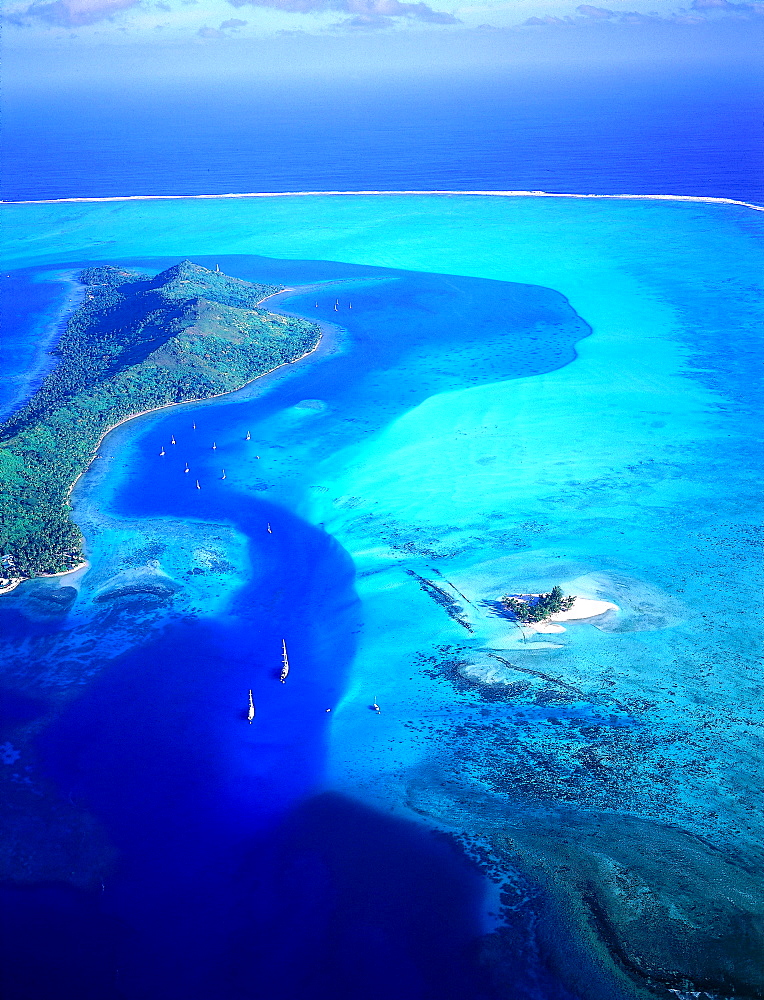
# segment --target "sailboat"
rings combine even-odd
[[[184,472],[187,473],[190,471],[189,467],[187,462],[186,461]]]
[[[212,449],[212,450],[216,450],[217,447],[215,442],[213,442]]]
[[[251,724],[255,717],[255,708],[253,700],[253,694],[251,688],[249,691],[249,705],[247,717],[249,723]]]
[[[163,446],[162,446],[161,450],[159,453],[159,455],[160,457],[165,455],[165,450]]]
[[[200,485],[198,478],[196,481],[196,488],[199,489],[201,488]]]
[[[374,711],[378,714],[380,713],[380,708],[377,703],[375,695],[373,702],[372,707]]]
[[[175,446],[176,442],[174,438],[174,435],[171,435],[171,444]]]
[[[272,533],[272,529],[269,521],[267,524],[267,529],[268,533]]]
[[[226,479],[226,476],[225,469],[222,469],[221,481]]]
[[[248,431],[246,435],[246,436],[245,440],[249,441],[251,439],[251,435],[249,431]]]
[[[289,665],[285,640],[282,639],[282,653],[283,663],[279,678],[281,683],[284,683],[289,673]]]
[[[196,430],[196,425],[194,421],[192,424],[192,429],[195,430]]]

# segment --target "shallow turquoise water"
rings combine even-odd
[[[146,828],[139,795],[121,815],[97,789],[107,773],[82,762],[93,744],[125,772],[154,758],[166,768],[163,787],[181,778],[179,816],[190,816],[221,787],[239,820],[199,828],[197,841],[217,850],[246,815],[251,835],[317,791],[467,838],[473,851],[497,849],[488,801],[501,803],[522,847],[516,871],[488,865],[507,893],[522,896],[554,829],[566,828],[559,815],[632,817],[698,834],[737,858],[760,840],[761,687],[757,665],[761,645],[748,610],[757,598],[759,497],[753,471],[762,456],[759,409],[761,218],[745,209],[673,203],[385,197],[7,207],[8,267],[62,266],[80,260],[211,256],[232,274],[258,278],[257,262],[222,255],[259,254],[295,260],[317,259],[543,286],[527,290],[527,315],[541,316],[541,348],[516,338],[518,299],[506,286],[416,282],[328,265],[300,266],[302,279],[350,282],[285,300],[284,307],[347,327],[328,342],[326,353],[228,400],[142,418],[113,434],[74,498],[93,558],[67,626],[35,675],[27,656],[5,672],[13,688],[37,696],[77,680],[86,690],[41,737],[47,774],[62,785],[81,772],[84,799],[117,841]],[[559,583],[622,608],[609,619],[526,641],[486,604],[502,593],[532,591]],[[108,622],[109,651],[98,646],[98,594],[141,577],[152,559],[184,589],[184,612],[195,624],[185,637],[161,611]],[[615,969],[582,977],[583,959],[560,961],[551,980],[525,938],[516,979],[528,996],[612,997],[636,987]],[[254,673],[262,687],[257,757],[230,708]],[[297,667],[286,703],[268,682],[268,656],[288,629]],[[158,467],[157,448],[172,432],[204,484],[203,501],[178,470]],[[495,899],[464,887],[465,938],[490,928]],[[171,752],[176,732],[204,750],[193,782]],[[139,874],[166,857],[149,836],[131,877],[151,897]],[[571,307],[567,344],[558,351],[549,333],[566,297]],[[94,724],[114,698],[130,707],[124,728]],[[133,724],[146,741],[137,757],[124,749]],[[175,914],[170,873],[157,912]],[[129,886],[115,887],[113,913],[129,908]],[[427,995],[414,972],[401,973],[411,996]],[[496,678],[513,686],[510,699],[490,700]],[[228,569],[210,586],[203,572],[223,562]],[[140,691],[151,691],[163,710],[141,705]],[[476,798],[471,814],[458,812],[465,791]],[[522,833],[532,815],[537,842]]]

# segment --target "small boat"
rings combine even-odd
[[[184,472],[187,473],[190,471],[188,464],[186,462]]]
[[[196,425],[194,421],[192,424],[192,429],[195,430],[196,430]]]
[[[373,702],[372,707],[374,711],[378,714],[380,713],[380,708],[376,701],[376,697],[375,695]]]
[[[165,455],[165,450],[163,446],[159,454],[160,457]]]
[[[196,481],[196,488],[199,489],[201,488],[200,485],[198,478]]]
[[[215,442],[213,442],[212,449],[212,450],[216,450],[217,447]]]
[[[253,694],[251,688],[249,691],[249,705],[247,717],[249,723],[251,724],[255,717],[255,708],[253,700]]]
[[[171,436],[171,444],[174,445],[177,443],[175,442],[174,436],[175,435]]]
[[[334,307],[334,311],[338,311],[338,307],[336,303],[335,303]]]
[[[315,303],[315,308],[318,308],[318,302]]]
[[[226,476],[225,469],[222,469],[221,481],[226,479]]]
[[[280,674],[280,682],[284,684],[289,672],[289,665],[285,640],[282,639],[282,656],[283,662]]]
[[[272,533],[270,522],[268,522],[267,525],[267,529],[268,533]]]
[[[352,302],[350,302],[348,308],[351,309],[352,309]]]
[[[261,456],[257,455],[255,456],[258,461],[261,458],[259,457]]]

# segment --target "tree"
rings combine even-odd
[[[296,360],[317,346],[321,329],[307,320],[271,314],[257,304],[279,286],[253,284],[185,262],[154,277],[109,266],[84,270],[80,275],[88,296],[70,317],[53,353],[58,361],[31,398],[0,426],[0,553],[12,561],[17,574],[24,578],[70,570],[82,557],[82,537],[70,517],[69,494],[73,482],[89,466],[100,440],[109,429],[132,415],[172,403],[212,397],[238,388],[279,365]]]
[[[554,614],[569,610],[573,605],[576,599],[573,595],[564,596],[561,586],[555,585],[549,593],[522,597],[510,595],[505,595],[500,599],[503,605],[518,621],[529,624],[548,620]]]

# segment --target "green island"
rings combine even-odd
[[[296,360],[315,349],[321,335],[320,326],[306,320],[274,314],[258,306],[265,298],[281,290],[281,286],[255,284],[184,261],[154,276],[109,265],[86,269],[77,276],[85,288],[85,299],[70,317],[53,353],[59,361],[30,399],[0,427],[0,578],[0,591],[24,579],[69,571],[83,561],[82,537],[70,514],[69,497],[74,482],[89,466],[104,435],[116,425],[143,412],[186,401],[201,400],[235,390],[274,368]]]
[[[555,614],[569,610],[573,605],[576,598],[570,595],[565,596],[561,587],[555,585],[549,593],[522,596],[504,595],[501,599],[502,606],[522,623],[537,623],[545,621]]]

